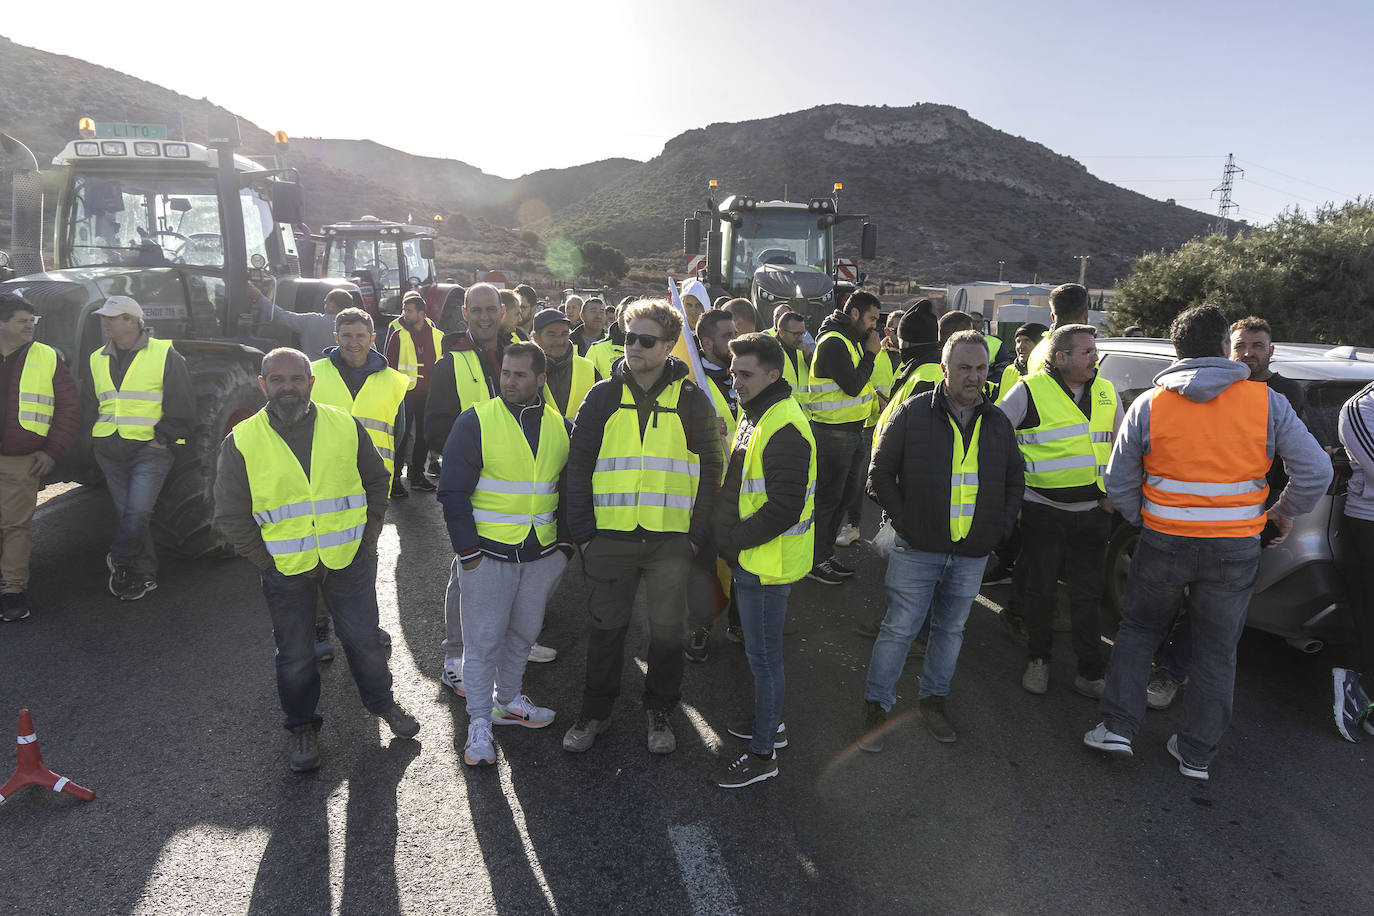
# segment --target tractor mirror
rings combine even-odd
[[[860,258],[865,259],[871,259],[876,257],[877,249],[877,226],[873,223],[863,223],[862,230],[860,252]]]
[[[684,219],[683,228],[683,241],[684,251],[688,256],[693,256],[699,253],[701,240],[701,228],[699,219],[693,217]]]
[[[302,221],[303,198],[300,185],[294,182],[275,181],[271,182],[271,207],[274,220],[280,223],[284,223],[293,225]]]
[[[434,260],[436,256],[435,249],[435,241],[431,238],[421,238],[419,241],[419,250],[421,258],[428,260]]]

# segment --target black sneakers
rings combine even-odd
[[[877,701],[865,700],[863,723],[863,734],[859,740],[858,747],[866,752],[875,753],[882,751],[885,743],[885,729],[887,718],[887,713]]]
[[[4,613],[0,614],[5,622],[15,622],[20,621],[30,616],[30,612],[24,592],[0,594],[0,608]]]
[[[290,756],[290,769],[297,773],[312,771],[318,768],[320,764],[318,745],[318,729],[314,724],[307,724],[292,730],[288,744]]]
[[[109,582],[109,588],[112,594],[121,600],[126,601],[138,600],[148,592],[157,588],[157,582],[152,576],[135,572],[125,567],[116,567],[112,573]]]
[[[855,576],[855,571],[851,568],[842,563],[835,557],[831,556],[827,562],[832,572],[844,580]]]
[[[926,728],[936,740],[945,743],[954,743],[957,739],[957,733],[944,711],[944,696],[929,696],[919,700],[919,707],[921,719]]]
[[[825,585],[842,585],[846,577],[840,574],[833,568],[831,560],[826,560],[815,566],[807,573],[806,578]]]
[[[1347,741],[1356,742],[1361,741],[1360,722],[1367,719],[1371,711],[1371,699],[1364,688],[1361,675],[1355,671],[1343,668],[1332,668],[1333,686],[1333,713],[1338,731]]]
[[[386,722],[395,736],[403,738],[414,738],[420,730],[420,726],[417,720],[406,712],[399,704],[393,702],[392,706],[387,710],[377,715]]]
[[[709,627],[702,627],[692,631],[688,636],[683,649],[684,656],[689,662],[702,663],[706,661],[709,655],[708,644],[711,631]]]

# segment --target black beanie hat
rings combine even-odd
[[[901,342],[908,344],[932,343],[938,341],[938,321],[934,314],[932,302],[928,299],[921,299],[906,311],[898,325],[898,337]]]

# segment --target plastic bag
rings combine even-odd
[[[895,545],[897,535],[888,517],[885,514],[877,531],[871,541],[871,546],[878,555],[884,559],[888,558]]]

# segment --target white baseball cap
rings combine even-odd
[[[107,299],[101,308],[96,310],[94,314],[103,316],[112,317],[120,315],[129,315],[141,320],[145,317],[142,307],[132,298],[125,296],[112,296]]]

